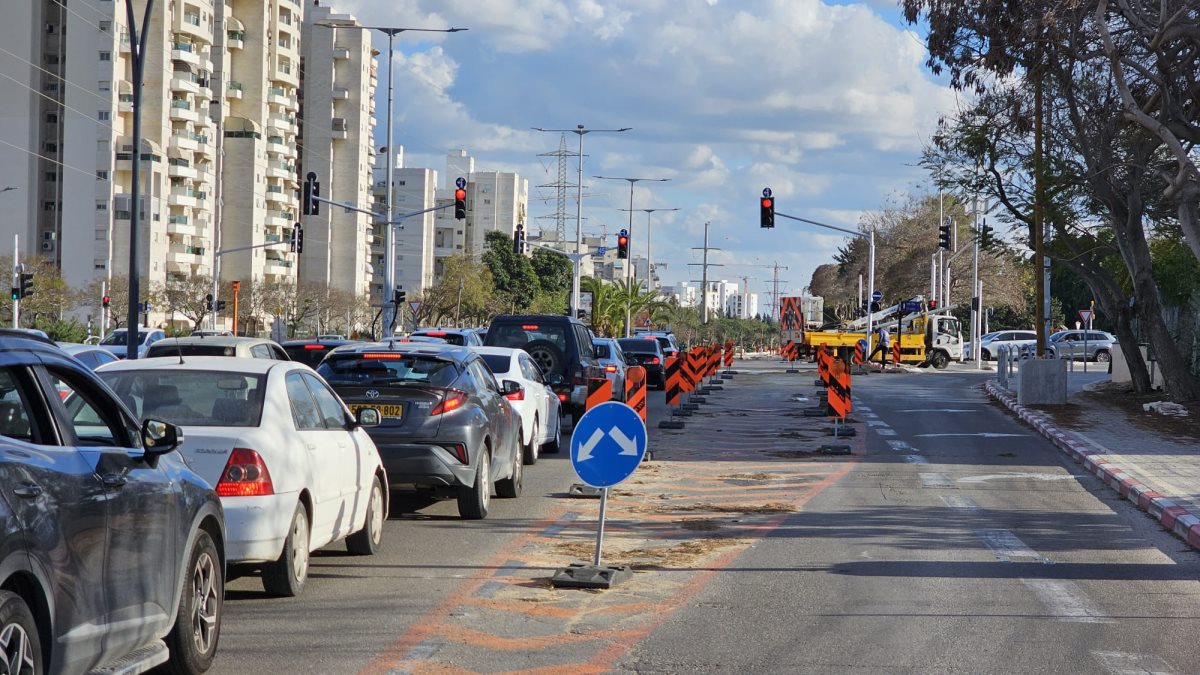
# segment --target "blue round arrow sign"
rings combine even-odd
[[[572,464],[576,473],[583,482],[591,486],[601,488],[613,486],[627,479],[639,466],[645,453],[647,445],[647,430],[639,415],[630,406],[616,402],[605,402],[594,407],[583,415],[575,425],[572,434],[570,447]]]
[[[882,291],[877,290],[872,293],[872,299],[877,302],[881,301],[883,297]]]
[[[457,188],[461,189],[465,188],[466,184],[466,180],[462,177],[458,177],[455,183]]]

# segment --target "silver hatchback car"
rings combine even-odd
[[[625,394],[626,372],[628,364],[623,352],[617,340],[612,338],[595,338],[593,342],[593,348],[598,359],[605,372],[605,376],[612,384],[612,395],[611,400],[618,401],[625,401]]]
[[[1107,362],[1111,360],[1112,351],[1116,348],[1117,340],[1115,336],[1104,331],[1088,330],[1067,330],[1054,333],[1047,340],[1047,357],[1054,358]]]

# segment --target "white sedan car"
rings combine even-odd
[[[310,552],[343,539],[352,554],[373,555],[380,545],[388,501],[387,484],[378,449],[361,425],[378,424],[378,412],[361,410],[357,421],[330,387],[307,366],[290,361],[221,357],[169,357],[112,363],[97,373],[139,417],[167,420],[182,427],[185,437],[179,448],[190,467],[214,487],[224,506],[227,532],[226,559],[232,563],[262,563],[262,584],[269,593],[282,596],[298,596],[306,583]]]
[[[523,390],[506,396],[521,418],[520,443],[523,449],[524,463],[528,465],[536,463],[541,449],[554,453],[558,452],[561,429],[560,401],[548,384],[540,369],[526,351],[510,348],[477,346],[470,348],[482,357],[498,380],[519,382]]]

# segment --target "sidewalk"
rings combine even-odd
[[[1111,384],[1107,375],[1072,379],[1067,406],[1022,406],[1016,402],[1015,382],[1011,390],[1000,387],[996,380],[989,380],[985,386],[988,393],[1045,436],[1123,497],[1137,505],[1194,548],[1200,549],[1200,409],[1192,405],[1189,417],[1175,418],[1143,411],[1141,404],[1165,399],[1161,393],[1145,396],[1135,395],[1127,386]]]

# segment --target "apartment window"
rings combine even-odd
[[[48,65],[59,65],[60,59],[58,55],[54,54],[46,54],[44,57],[44,62]]]
[[[46,92],[55,93],[59,91],[59,84],[56,82],[46,82],[43,86],[43,90]]]
[[[111,32],[111,21],[101,20],[98,24],[99,30],[103,32]]]
[[[108,121],[111,119],[111,115],[110,111],[104,110],[98,112],[98,119],[101,121]]]
[[[95,241],[105,241],[107,238],[107,234],[105,230],[101,229],[97,229],[95,232]]]
[[[99,61],[103,62],[107,62],[111,61],[111,51],[99,51]]]
[[[43,205],[43,210],[47,212],[51,212],[55,211],[56,207],[55,202],[51,201],[46,201]]]
[[[57,31],[57,26],[52,23],[46,23],[45,26],[45,30],[47,34],[55,34]]]
[[[57,173],[52,171],[46,171],[44,177],[46,182],[57,182]]]
[[[58,124],[58,113],[47,113],[45,117],[46,123],[53,124]]]
[[[111,81],[107,80],[101,80],[98,84],[98,90],[104,92],[111,91]]]
[[[403,181],[398,181],[398,185],[400,186],[404,186],[406,185],[406,181],[405,181],[401,180]]]
[[[58,153],[58,147],[57,143],[53,142],[46,142],[43,147],[46,152],[51,153]]]
[[[108,209],[108,205],[107,201],[96,201],[96,211],[104,211]]]
[[[106,270],[106,262],[102,260],[94,260],[94,270]]]
[[[98,180],[108,180],[109,176],[109,172],[106,170],[98,170],[96,173]]]

